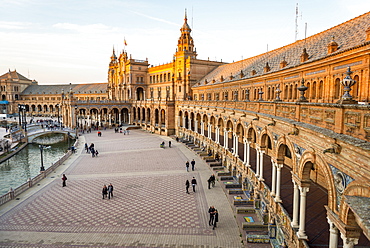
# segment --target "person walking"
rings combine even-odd
[[[104,200],[106,198],[108,193],[108,189],[106,185],[104,185],[102,191],[102,196]]]
[[[216,226],[217,228],[217,223],[219,220],[218,215],[218,211],[217,208],[214,212],[214,221],[213,230],[214,230]]]
[[[209,226],[212,226],[214,224],[214,220],[215,210],[214,206],[210,206],[209,210],[208,211],[209,215],[210,213]]]
[[[113,184],[112,186],[111,182],[107,188],[108,192],[108,198],[109,200],[112,196],[113,199]]]
[[[169,148],[171,148],[171,141],[169,141]]]
[[[186,180],[186,184],[185,182],[186,188],[186,193],[189,194],[190,194],[189,191],[190,184],[189,180]]]
[[[65,174],[63,174],[62,179],[62,187],[65,187],[66,186],[66,182],[67,178]]]
[[[196,184],[197,186],[197,181],[196,180],[194,176],[193,179],[191,181],[193,189],[194,194],[196,192],[195,189]]]
[[[87,143],[85,143],[85,147],[86,153],[89,153],[89,148]]]
[[[211,179],[212,187],[216,186],[215,185],[215,176],[213,173],[210,178]]]
[[[194,159],[191,161],[192,171],[194,171],[195,164],[195,160]]]
[[[189,161],[186,161],[186,169],[188,173],[189,171]]]
[[[212,182],[212,176],[209,176],[211,177],[207,180],[208,184],[208,189],[212,188],[210,187]]]

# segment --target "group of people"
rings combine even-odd
[[[95,149],[94,143],[91,143],[89,147],[87,143],[85,143],[85,147],[86,153],[91,153],[93,158],[98,156],[99,153],[97,149]]]
[[[215,185],[215,176],[213,173],[207,181],[208,183],[208,189],[211,189],[211,184],[213,188]]]
[[[123,130],[123,128],[121,127],[118,128],[118,127],[114,129],[115,131],[115,133],[123,133],[125,136],[127,134],[128,136],[130,132],[128,131],[130,130]]]
[[[108,198],[108,199],[113,198],[113,185],[110,183],[107,188],[106,184],[105,186],[104,184],[102,191],[102,195],[103,199]]]
[[[210,206],[210,207],[208,211],[209,215],[210,214],[209,226],[213,226],[213,230],[214,230],[216,226],[217,228],[218,217],[218,213],[217,208],[216,210],[214,206]]]
[[[197,184],[197,182],[195,178],[194,176],[191,181],[192,186],[194,194],[196,192],[195,188]],[[189,192],[190,184],[189,180],[186,180],[186,184],[185,182],[186,188],[186,193],[189,194],[190,194]]]
[[[192,171],[196,170],[195,169],[195,163],[196,163],[194,159],[189,163],[189,161],[185,161],[187,162],[185,163],[187,172],[189,172],[189,167],[191,163]]]

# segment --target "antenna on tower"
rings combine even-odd
[[[307,21],[305,24],[305,42],[306,44],[307,32]]]
[[[296,10],[295,25],[295,41],[297,41],[298,31],[298,2],[296,5]]]
[[[191,27],[193,30],[193,5],[192,8],[192,20]]]

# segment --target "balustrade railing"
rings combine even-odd
[[[210,110],[220,109],[238,111],[245,114],[247,112],[253,115],[260,113],[272,118],[277,117],[286,118],[294,121],[301,122],[328,129],[337,133],[349,135],[364,140],[370,140],[370,105],[352,104],[311,103],[279,102],[262,102],[208,101],[179,101],[178,104],[184,109],[199,109]]]
[[[16,198],[19,195],[39,182],[43,179],[48,175],[53,172],[56,168],[62,164],[71,156],[72,152],[73,151],[69,151],[66,153],[59,159],[55,162],[48,168],[44,171],[39,174],[25,183],[14,189],[10,189],[10,191],[0,197],[0,206],[11,200]],[[78,139],[74,144],[75,148],[78,144]]]

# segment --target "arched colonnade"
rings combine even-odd
[[[350,221],[352,228],[359,231],[355,234],[341,227],[349,221],[345,219],[336,220],[336,226],[332,218],[337,215],[346,216],[351,211],[342,199],[346,191],[339,194],[335,185],[335,179],[333,175],[334,166],[325,161],[325,156],[300,143],[295,139],[297,128],[284,132],[275,128],[275,120],[265,125],[254,115],[236,117],[235,113],[216,114],[200,113],[185,109],[177,113],[177,135],[186,140],[190,140],[202,147],[215,157],[220,158],[224,167],[242,184],[244,189],[250,192],[256,203],[263,208],[260,212],[268,216],[268,222],[280,226],[280,232],[290,233],[299,240],[306,240],[314,243],[320,239],[329,239],[330,245],[341,244],[345,247],[354,247],[360,238],[360,229],[356,221]],[[315,226],[306,230],[306,225]]]

